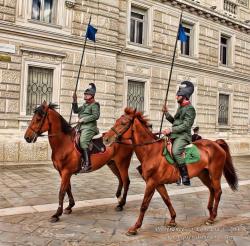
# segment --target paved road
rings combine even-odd
[[[116,213],[113,202],[109,202],[102,206],[83,206],[75,209],[71,215],[63,215],[59,223],[51,224],[49,218],[53,212],[38,212],[7,216],[0,216],[0,246],[11,245],[68,245],[154,245],[238,245],[242,246],[250,244],[250,157],[238,157],[233,159],[238,170],[240,180],[248,182],[242,182],[239,191],[235,193],[228,188],[223,189],[223,193],[219,209],[218,221],[212,226],[205,226],[204,222],[207,216],[207,207],[208,192],[198,188],[192,190],[174,185],[167,185],[168,189],[172,195],[171,199],[176,210],[178,227],[174,229],[164,226],[169,217],[165,206],[160,198],[154,197],[145,218],[143,226],[136,237],[127,237],[125,233],[128,227],[134,223],[139,211],[141,201],[135,196],[143,193],[145,185],[132,166],[130,174],[131,178],[131,186],[129,194],[132,201],[128,202],[124,211]],[[52,167],[47,167],[11,168],[0,169],[0,211],[12,209],[16,207],[57,203],[59,180],[58,175]],[[96,199],[102,205],[102,198],[113,198],[115,193],[117,182],[107,167],[105,167],[94,173],[74,176],[72,182],[75,199],[79,201]],[[194,178],[192,187],[200,187],[201,183]]]

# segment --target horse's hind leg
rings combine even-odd
[[[118,162],[116,162],[117,167],[121,177],[123,184],[123,195],[119,202],[119,206],[118,204],[117,209],[120,208],[120,210],[123,210],[123,207],[126,203],[127,194],[129,189],[130,181],[128,173],[129,166],[130,164],[130,159],[132,158],[129,158],[129,159]]]
[[[63,203],[65,194],[68,189],[70,182],[70,180],[71,174],[67,172],[63,172],[62,170],[61,175],[61,185],[59,193],[59,205],[57,210],[55,214],[52,216],[50,221],[52,222],[56,222],[58,221],[60,216],[62,215],[63,211]]]
[[[72,207],[74,207],[75,203],[74,198],[71,191],[71,183],[69,183],[69,186],[67,190],[67,194],[69,199],[69,203],[68,207],[64,209],[64,214],[70,214],[72,211]]]
[[[161,185],[157,186],[157,190],[160,194],[164,202],[167,206],[169,210],[171,217],[171,219],[169,223],[167,224],[170,226],[176,226],[175,217],[176,219],[176,213],[173,207],[168,194],[166,189],[165,185]]]
[[[211,179],[209,173],[207,169],[205,169],[197,176],[199,177],[203,184],[207,186],[210,192],[207,208],[209,211],[210,216],[207,222],[208,223],[212,223],[214,219],[213,209],[214,205],[214,195],[215,197],[214,188],[213,190]]]
[[[116,166],[114,161],[113,160],[107,163],[108,166],[116,177],[117,177],[119,182],[116,194],[116,196],[118,200],[118,204],[116,208],[117,211],[121,211],[123,209],[119,207],[119,205],[121,197],[121,193],[123,185],[122,179],[121,178],[120,173]]]
[[[212,186],[214,190],[214,205],[212,213],[212,218],[211,216],[208,222],[209,224],[213,223],[217,215],[218,208],[220,200],[220,199],[222,192],[221,186],[221,182],[220,178],[216,178],[216,179],[212,177]]]

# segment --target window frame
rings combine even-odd
[[[179,39],[178,44],[177,59],[179,59],[185,61],[194,63],[198,63],[199,61],[199,31],[200,27],[199,22],[200,24],[199,20],[189,16],[183,16],[182,23],[183,27],[191,27],[190,40],[190,45],[189,43],[191,53],[189,54],[191,55],[186,55],[181,53],[181,42]]]
[[[223,35],[223,33],[220,37],[220,59],[219,61],[222,66],[228,66],[229,62],[229,51],[230,37],[226,36],[228,35]],[[223,57],[223,48],[226,48],[226,61],[227,62],[223,63],[224,58]],[[226,44],[223,44],[222,42],[222,38],[226,39]]]
[[[126,76],[125,78],[124,91],[123,108],[127,107],[128,88],[128,86],[129,81],[139,82],[140,83],[144,83],[144,114],[149,114],[150,110],[149,105],[150,96],[149,79],[142,78],[130,76]]]
[[[193,35],[194,37],[193,25],[188,24],[184,23],[182,25],[184,29],[185,29],[189,29],[191,31],[188,33],[187,34],[186,30],[185,31],[187,37],[188,35],[189,39],[188,40],[189,44],[189,48],[188,52],[189,54],[182,53],[182,49],[185,49],[186,47],[186,42],[181,42],[180,40],[180,53],[182,56],[193,57]]]
[[[236,38],[235,33],[224,31],[220,31],[219,34],[218,46],[219,50],[218,55],[218,67],[225,70],[233,71],[235,64],[235,48]],[[227,38],[227,48],[228,46],[227,53],[227,64],[225,64],[221,63],[221,38],[223,37]]]
[[[217,110],[216,117],[216,128],[221,129],[223,129],[230,130],[232,125],[232,106],[233,96],[232,92],[228,91],[220,90],[217,95],[217,99],[216,112]],[[228,95],[229,97],[228,104],[229,102],[228,109],[228,123],[227,125],[223,124],[219,124],[219,98],[220,94]]]
[[[45,0],[39,0],[41,1],[40,10],[40,19],[36,19],[32,18],[33,14],[33,1],[35,0],[32,0],[31,3],[31,15],[30,17],[32,21],[35,21],[48,24],[55,25],[56,25],[58,20],[57,19],[57,12],[56,14],[58,7],[59,1],[57,0],[52,0],[55,1],[52,5],[51,14],[51,21],[49,22],[44,20],[45,18],[44,14],[45,12]]]
[[[30,77],[32,77],[33,79],[33,75],[31,76],[30,75],[30,71],[31,73],[32,69],[39,69],[43,70],[44,73],[44,70],[51,71],[48,73],[52,73],[52,75],[51,80],[52,78],[51,84],[52,88],[51,95],[51,101],[54,101],[52,100],[53,94],[53,79],[54,69],[47,68],[35,66],[30,66],[29,64],[28,69],[28,74],[27,78],[28,78],[27,84],[26,99],[26,115],[31,115],[33,114],[31,110],[31,114],[28,114],[28,100],[29,96],[28,98],[29,93],[28,92],[28,88],[30,80]],[[41,82],[41,80],[37,79],[37,81]],[[38,72],[37,70],[37,74],[38,76]],[[32,82],[36,80],[32,79],[34,80]],[[44,74],[43,72],[43,74],[42,77]],[[31,94],[33,94],[32,92]]]
[[[53,71],[53,80],[52,85],[53,83],[52,90],[52,99],[53,103],[59,103],[60,91],[60,85],[61,77],[60,79],[61,68],[60,64],[52,64],[41,62],[31,60],[27,60],[23,59],[22,76],[20,98],[20,116],[22,117],[26,117],[30,118],[31,116],[26,114],[27,100],[27,94],[28,78],[29,74],[28,74],[30,66],[35,67],[48,69],[52,69]]]
[[[127,4],[127,19],[126,40],[126,48],[134,49],[138,51],[152,53],[152,46],[153,48],[152,41],[152,35],[149,34],[152,33],[153,27],[153,5],[148,3],[140,3],[136,2],[133,0],[129,0]],[[136,9],[140,10],[145,13],[144,32],[144,36],[143,38],[144,40],[143,44],[131,42],[130,40],[131,16],[131,12],[133,8]]]
[[[130,38],[130,42],[139,45],[145,45],[146,40],[145,36],[146,36],[145,32],[146,26],[147,14],[146,10],[140,9],[133,6],[131,7],[130,18],[130,32],[129,34]],[[138,36],[137,28],[138,28],[137,24],[138,22],[142,23],[142,43],[137,42],[135,41],[131,41],[131,21],[134,20],[135,22],[135,28],[134,39],[136,40]],[[143,18],[142,20],[138,18],[132,16],[132,12],[143,16]]]

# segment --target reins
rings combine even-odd
[[[163,140],[164,136],[161,138],[159,138],[148,142],[135,144],[133,143],[127,143],[117,140],[113,142],[116,143],[125,145],[129,145],[132,146],[137,147],[153,144],[158,142],[162,140]],[[134,120],[133,119],[131,120],[130,118],[130,121],[128,125],[123,128],[121,132],[118,131],[113,127],[110,129],[117,135],[116,139],[117,139],[121,138],[124,133],[129,129]],[[132,141],[133,141],[133,133],[131,138],[126,138],[128,139]],[[128,118],[127,116],[126,118]]]
[[[136,144],[131,143],[127,143],[120,141],[115,141],[115,143],[121,144],[135,146],[133,147],[138,147],[142,146],[156,143],[162,140],[163,140],[164,137],[148,142]]]

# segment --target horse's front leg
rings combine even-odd
[[[74,207],[75,203],[74,198],[71,191],[71,184],[69,181],[69,186],[67,190],[68,197],[69,199],[69,203],[68,207],[64,209],[64,214],[70,214],[72,211],[72,207]]]
[[[62,170],[61,175],[61,185],[59,193],[59,205],[57,210],[55,214],[52,216],[50,221],[53,222],[57,222],[59,220],[59,216],[61,216],[63,212],[63,203],[65,194],[68,189],[70,182],[70,176],[71,176],[69,172],[63,172]]]
[[[154,180],[151,180],[147,182],[143,200],[140,210],[140,214],[135,225],[129,228],[127,233],[125,233],[129,236],[132,235],[136,235],[137,233],[137,229],[139,229],[141,227],[145,213],[147,209],[155,191],[155,185],[153,181]]]

